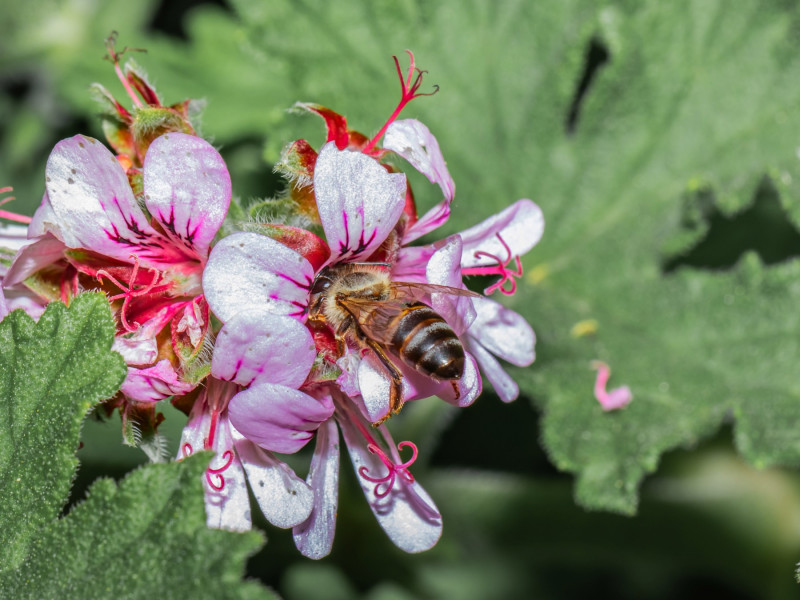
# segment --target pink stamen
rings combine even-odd
[[[406,77],[402,72],[398,58],[395,56],[393,57],[401,85],[402,92],[400,101],[394,111],[386,122],[376,135],[372,138],[362,150],[363,153],[368,153],[377,143],[382,137],[391,123],[395,121],[406,105],[412,100],[418,97],[434,95],[439,89],[438,85],[434,85],[434,91],[427,93],[420,93],[418,91],[422,83],[423,76],[427,71],[416,69],[414,55],[410,50],[406,50],[410,58],[410,62]],[[416,78],[413,77],[415,72],[417,73]]]
[[[120,81],[136,107],[141,107],[143,104],[136,94],[132,87],[125,76],[119,64],[119,57],[129,49],[126,47],[121,51],[118,54],[115,49],[115,44],[117,37],[117,33],[115,30],[106,40],[106,47],[109,54],[108,54],[107,58],[113,63],[115,71]]]
[[[607,391],[606,388],[610,373],[609,366],[600,361],[593,361],[591,364],[592,368],[597,370],[597,375],[594,387],[594,394],[604,411],[609,411],[622,408],[631,402],[632,398],[632,394],[628,386],[623,386]]]
[[[140,297],[152,293],[155,287],[161,279],[161,273],[154,269],[150,269],[153,273],[153,279],[149,284],[143,287],[135,288],[134,287],[139,268],[139,258],[135,255],[129,255],[133,262],[133,267],[130,279],[127,286],[118,280],[105,270],[101,269],[96,272],[96,277],[99,281],[103,278],[107,278],[123,292],[107,299],[111,301],[124,298],[122,307],[120,311],[120,316],[121,322],[126,331],[131,332],[135,331],[140,325],[135,322],[132,326],[128,323],[126,313],[132,298]]]
[[[389,456],[375,443],[369,443],[367,447],[369,452],[378,456],[381,461],[388,470],[387,474],[382,477],[374,477],[369,474],[369,469],[365,466],[361,466],[358,470],[359,475],[368,481],[375,484],[373,492],[377,498],[382,498],[388,495],[392,490],[398,475],[411,484],[415,481],[413,476],[407,469],[416,461],[418,454],[418,450],[415,444],[409,441],[404,441],[398,444],[398,451],[409,446],[412,450],[412,457],[407,461],[396,465]]]
[[[473,254],[476,259],[485,258],[489,258],[498,264],[482,267],[470,267],[462,269],[462,275],[500,275],[501,279],[484,290],[484,295],[489,295],[498,290],[505,295],[513,295],[516,291],[517,284],[514,277],[521,277],[523,274],[522,264],[519,256],[513,258],[510,248],[499,233],[495,234],[506,251],[507,255],[505,260],[487,252],[481,251],[477,251]],[[509,269],[507,266],[513,260],[516,266],[516,270]],[[509,288],[505,287],[506,282],[509,282]]]
[[[25,224],[30,224],[33,218],[4,210],[0,210],[0,218]],[[15,200],[15,196],[10,196],[0,201],[0,206],[1,206],[11,201]],[[0,194],[7,193],[13,191],[13,187],[8,187],[0,188]]]

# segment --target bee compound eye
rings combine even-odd
[[[311,291],[312,294],[318,294],[323,292],[327,290],[332,285],[332,281],[326,277],[318,277],[314,282]]]

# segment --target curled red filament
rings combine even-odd
[[[398,59],[395,55],[393,58],[401,84],[401,98],[396,108],[384,125],[379,131],[367,144],[362,150],[363,153],[368,153],[377,143],[381,139],[389,125],[394,122],[407,104],[412,100],[421,96],[429,96],[435,94],[439,89],[438,85],[434,85],[433,92],[423,93],[418,91],[422,83],[423,76],[427,71],[421,70],[416,67],[413,53],[409,50],[406,50],[410,58],[409,68],[406,74],[403,73]]]
[[[138,288],[134,288],[135,283],[139,268],[139,258],[135,255],[129,256],[133,261],[133,266],[130,279],[127,285],[121,282],[105,270],[101,269],[96,272],[96,277],[99,281],[104,277],[108,279],[122,291],[122,293],[109,297],[108,300],[112,301],[123,298],[123,303],[120,313],[120,319],[122,324],[126,331],[133,332],[139,327],[139,323],[134,322],[132,326],[128,321],[126,314],[128,310],[131,299],[153,293],[153,290],[162,277],[159,271],[152,269],[153,277],[152,281],[148,285]]]
[[[517,284],[514,277],[521,277],[523,273],[521,261],[518,256],[513,257],[510,248],[499,233],[495,234],[508,255],[505,260],[487,252],[481,251],[477,251],[473,254],[476,259],[485,258],[493,259],[498,264],[482,267],[470,267],[462,269],[462,275],[500,275],[501,279],[484,290],[485,295],[489,295],[499,289],[504,295],[513,295],[516,291]],[[516,270],[509,269],[508,264],[513,260],[516,266]],[[505,286],[506,282],[510,283],[508,287]]]
[[[375,443],[369,443],[367,447],[370,453],[377,455],[381,461],[388,469],[388,473],[382,477],[374,477],[369,474],[369,469],[365,466],[361,466],[358,470],[359,475],[368,481],[375,484],[373,492],[377,498],[382,498],[389,494],[393,488],[398,475],[410,483],[414,483],[414,476],[407,470],[415,461],[418,454],[418,450],[415,444],[409,441],[404,441],[397,445],[398,450],[402,450],[406,446],[412,448],[412,457],[407,461],[396,465],[389,456]]]
[[[214,490],[221,491],[225,486],[225,479],[222,473],[229,468],[233,461],[234,456],[232,450],[227,450],[223,453],[222,457],[225,462],[221,467],[215,468],[209,467],[206,472],[206,479],[208,483]]]

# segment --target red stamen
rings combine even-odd
[[[500,275],[501,279],[484,290],[484,294],[489,295],[499,289],[504,295],[513,295],[516,290],[516,282],[514,277],[521,277],[523,273],[521,261],[519,257],[512,257],[511,251],[508,245],[498,232],[496,235],[506,251],[507,257],[503,260],[496,256],[487,252],[481,251],[476,251],[473,256],[477,259],[484,257],[489,258],[497,262],[498,264],[484,267],[471,267],[462,269],[462,275]],[[516,270],[512,270],[506,267],[513,258],[516,266]],[[506,290],[505,283],[510,282],[510,287]]]
[[[128,322],[126,314],[131,299],[152,293],[155,287],[161,279],[161,273],[154,269],[150,269],[153,273],[153,279],[149,284],[143,287],[134,288],[139,269],[139,258],[135,255],[130,255],[130,258],[134,261],[131,276],[127,286],[118,280],[105,270],[101,269],[96,272],[96,277],[99,281],[103,278],[107,278],[123,292],[107,299],[111,301],[124,298],[122,307],[120,311],[120,319],[122,324],[126,331],[133,332],[139,327],[139,323],[134,323],[132,327]]]
[[[183,458],[186,458],[190,456],[193,452],[193,448],[191,444],[187,442],[183,444],[181,448],[181,452],[183,456]]]
[[[438,85],[434,85],[434,91],[427,93],[420,93],[418,91],[422,83],[423,76],[427,71],[416,69],[414,55],[410,50],[406,50],[410,58],[409,68],[405,77],[402,71],[397,56],[393,56],[401,86],[401,98],[396,108],[384,125],[379,131],[366,145],[362,150],[363,153],[368,153],[377,143],[382,137],[391,123],[395,121],[406,105],[412,100],[421,96],[430,96],[435,94],[439,89]],[[412,81],[415,71],[417,74],[416,78]]]
[[[223,453],[222,458],[227,461],[221,467],[215,468],[209,467],[206,472],[206,478],[207,482],[214,490],[219,491],[223,490],[226,484],[224,476],[221,473],[228,469],[232,463],[234,456],[232,450],[227,450]],[[216,483],[211,477],[217,477]]]

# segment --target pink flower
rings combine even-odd
[[[225,217],[230,200],[230,178],[221,156],[205,140],[182,133],[164,134],[150,145],[143,168],[143,200],[147,213],[139,205],[126,174],[111,152],[96,140],[80,135],[59,142],[51,153],[46,170],[47,191],[28,231],[34,241],[20,250],[5,278],[5,286],[18,285],[50,264],[59,263],[62,274],[62,299],[67,300],[81,289],[100,287],[118,307],[119,331],[114,348],[123,354],[130,369],[123,389],[132,400],[149,402],[190,390],[208,373],[202,359],[208,323],[208,308],[201,292],[201,276],[211,243]],[[159,348],[157,335],[170,325],[170,346]],[[155,360],[167,350],[173,360]]]
[[[213,368],[215,375],[251,386],[233,399],[229,409],[231,421],[247,438],[272,451],[295,452],[316,432],[317,444],[308,481],[315,494],[314,510],[307,522],[295,528],[295,540],[302,553],[316,559],[329,553],[333,538],[339,465],[337,421],[344,432],[345,440],[371,508],[391,539],[400,547],[413,553],[434,545],[441,532],[441,518],[432,501],[413,479],[401,460],[385,426],[376,440],[367,419],[376,420],[359,398],[358,406],[332,383],[308,381],[309,391],[298,400],[292,398],[264,400],[263,385],[249,373],[258,367],[264,372],[276,372],[287,367],[267,367],[264,357],[252,362],[247,369],[239,363],[238,353],[225,353],[225,336],[221,333],[215,349]],[[309,294],[316,272],[326,264],[368,261],[394,229],[405,205],[406,176],[387,172],[378,162],[363,153],[337,149],[332,141],[322,148],[314,168],[314,190],[329,252],[313,252],[314,264],[296,251],[274,239],[251,232],[233,234],[220,241],[212,252],[202,280],[207,298],[214,313],[229,326],[246,335],[258,329],[253,317],[266,311],[296,320],[299,327],[308,310]],[[360,391],[369,388],[380,401],[383,415],[389,410],[385,373],[360,382]],[[223,359],[229,373],[237,372],[237,380],[217,370]],[[282,353],[287,357],[299,352],[299,341]],[[349,350],[345,356],[360,363],[360,351]],[[423,376],[413,373],[418,388]],[[473,387],[480,385],[472,378]]]
[[[541,211],[531,200],[523,199],[477,225],[436,244],[421,247],[407,246],[400,249],[393,270],[394,278],[411,281],[431,281],[454,287],[462,286],[461,279],[462,275],[498,275],[502,277],[486,289],[486,295],[498,290],[507,295],[512,295],[516,289],[514,278],[522,275],[520,256],[530,250],[541,238],[544,228],[544,222]],[[456,303],[452,311],[440,310],[450,313],[449,322],[462,322],[464,343],[474,357],[502,400],[509,403],[519,395],[518,385],[505,371],[495,357],[499,357],[517,366],[528,366],[535,360],[535,334],[525,319],[517,313],[488,298],[464,298],[446,297],[438,301],[444,303]],[[509,269],[508,264],[513,261],[516,269]]]
[[[182,433],[178,459],[182,459],[200,450],[214,450],[215,456],[205,475],[204,484],[207,523],[209,527],[239,531],[249,530],[252,525],[250,505],[245,477],[250,481],[250,487],[262,512],[271,523],[279,527],[288,528],[305,521],[311,512],[313,499],[312,491],[291,469],[270,452],[263,450],[240,433],[231,424],[227,408],[230,401],[240,388],[236,385],[209,377],[193,407],[189,420]]]

